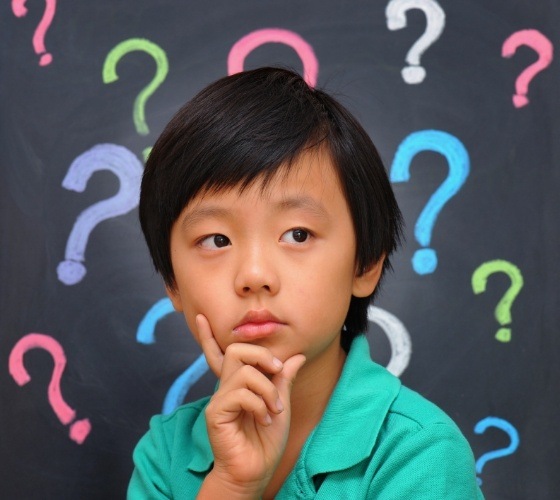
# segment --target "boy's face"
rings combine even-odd
[[[377,285],[383,259],[361,276],[355,276],[356,241],[351,216],[329,156],[325,152],[315,151],[301,155],[286,177],[281,174],[274,177],[264,192],[259,180],[240,193],[238,188],[196,196],[183,210],[171,231],[171,255],[176,287],[168,293],[176,309],[184,313],[190,329],[197,338],[196,314],[204,314],[222,351],[230,344],[236,342],[249,342],[267,347],[282,361],[297,353],[303,353],[309,362],[340,350],[340,335],[352,295],[369,296]]]

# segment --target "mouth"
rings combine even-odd
[[[249,311],[233,329],[233,334],[241,340],[248,341],[267,337],[274,334],[285,324],[268,311],[266,310],[259,310],[257,311]]]

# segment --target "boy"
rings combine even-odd
[[[441,410],[401,385],[399,380],[371,361],[366,339],[367,311],[401,236],[401,215],[380,158],[370,138],[349,112],[327,94],[310,88],[297,74],[282,69],[264,68],[225,77],[207,87],[177,113],[156,143],[145,166],[140,203],[140,219],[152,258],[176,310],[182,313],[220,383],[213,396],[181,407],[170,415],[153,417],[150,430],[134,450],[135,469],[129,487],[129,498],[327,498],[367,498],[462,499],[483,498],[476,484],[473,454],[457,427]]]

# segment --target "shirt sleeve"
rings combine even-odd
[[[413,432],[408,432],[392,442],[392,450],[386,450],[386,458],[378,470],[370,486],[368,497],[383,500],[410,498],[417,500],[483,500],[484,498],[477,484],[474,459],[470,446],[456,426],[445,423],[432,423]]]
[[[135,467],[128,487],[127,500],[139,500],[146,499],[155,500],[172,498],[169,486],[170,456],[163,431],[160,416],[154,416],[150,422],[150,429],[139,441],[133,453],[133,459]]]

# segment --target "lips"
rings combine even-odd
[[[267,337],[275,333],[285,324],[267,310],[259,310],[257,311],[249,311],[234,328],[233,331],[234,335],[240,339],[248,341]]]

